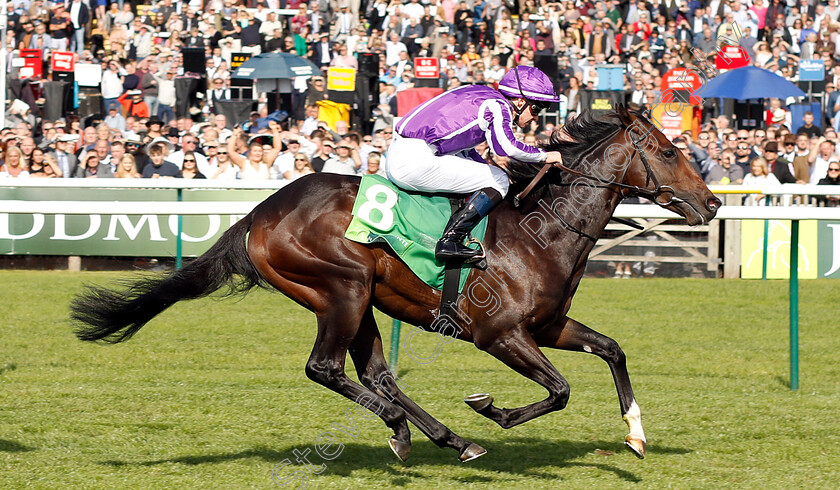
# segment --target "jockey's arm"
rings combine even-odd
[[[511,158],[518,161],[532,163],[554,163],[559,160],[559,153],[551,157],[553,161],[546,161],[547,153],[540,149],[520,142],[515,138],[512,128],[512,117],[510,106],[493,101],[483,106],[483,112],[479,114],[480,126],[484,131],[486,140],[492,152],[497,155]]]

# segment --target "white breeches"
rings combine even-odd
[[[403,189],[425,192],[446,192],[460,194],[469,194],[484,188],[493,188],[505,197],[509,188],[509,177],[501,168],[455,155],[435,156],[434,149],[419,139],[402,138],[396,135],[389,149],[387,171],[388,178]]]

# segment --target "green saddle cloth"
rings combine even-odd
[[[435,260],[435,247],[452,214],[449,198],[441,196],[417,192],[409,192],[399,188],[386,178],[376,175],[365,175],[362,179],[352,212],[353,217],[344,237],[360,243],[387,243],[390,247],[420,279],[433,288],[442,289],[444,276],[444,263]],[[470,234],[479,240],[483,240],[488,222],[485,216]],[[461,271],[458,291],[462,290],[470,270],[470,266],[464,266]]]

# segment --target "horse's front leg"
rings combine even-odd
[[[629,433],[625,439],[626,445],[640,458],[644,458],[646,441],[641,421],[640,409],[635,400],[626,365],[626,356],[616,341],[591,329],[571,318],[566,318],[558,323],[547,326],[534,334],[534,339],[539,346],[591,353],[598,356],[606,361],[610,368],[614,379],[620,403],[622,415],[629,428]]]
[[[464,401],[477,412],[494,421],[504,428],[510,428],[550,412],[563,409],[567,404],[570,392],[568,383],[539,349],[531,335],[523,329],[517,329],[500,336],[488,334],[486,342],[482,340],[480,332],[474,332],[474,341],[476,346],[492,355],[514,370],[544,387],[550,393],[546,399],[523,407],[510,409],[493,407],[493,398],[488,394],[471,395]]]

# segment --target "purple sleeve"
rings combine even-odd
[[[543,162],[546,158],[546,153],[535,147],[519,142],[513,134],[512,123],[513,117],[509,106],[495,99],[483,103],[479,111],[479,119],[481,127],[484,131],[486,139],[492,151],[497,155],[508,157],[519,161],[537,163]]]

